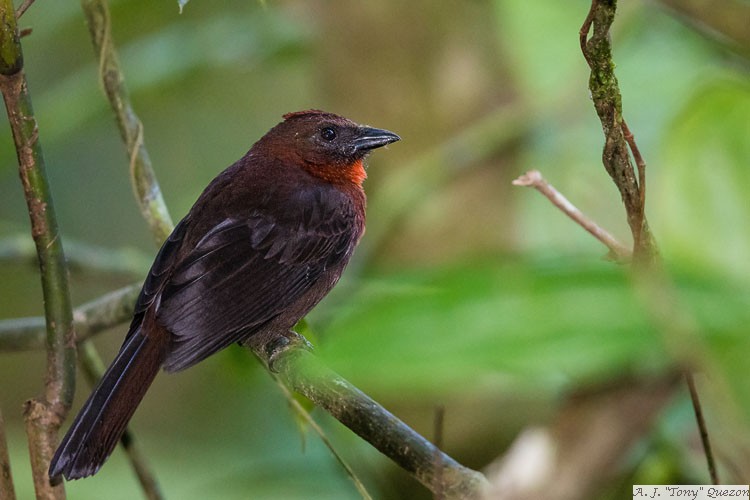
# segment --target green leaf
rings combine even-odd
[[[385,390],[412,391],[419,394],[479,388],[488,384],[517,390],[530,387],[554,391],[596,377],[609,376],[646,367],[663,366],[667,356],[662,340],[644,315],[621,269],[605,262],[545,261],[535,262],[513,261],[488,261],[398,276],[369,285],[350,301],[349,310],[341,311],[325,333],[324,356],[345,375]]]
[[[689,266],[715,269],[730,279],[746,283],[750,282],[750,207],[746,196],[750,188],[750,171],[746,162],[750,156],[750,85],[738,79],[725,78],[716,80],[697,90],[674,120],[667,136],[658,166],[658,178],[650,184],[654,189],[649,197],[656,230],[665,253]]]
[[[397,275],[371,282],[357,292],[323,332],[322,356],[338,371],[368,393],[399,394],[415,399],[478,391],[531,392],[553,394],[612,379],[650,374],[675,367],[679,354],[669,348],[676,339],[666,340],[634,290],[625,268],[594,259],[583,260],[579,258],[519,259],[490,260]],[[717,361],[720,376],[730,382],[735,398],[750,416],[750,396],[743,367],[750,345],[744,326],[750,323],[750,293],[716,278],[700,276],[693,270],[689,273],[677,273],[675,291],[684,307],[684,314],[698,324],[706,360]],[[676,342],[696,342],[691,338]]]

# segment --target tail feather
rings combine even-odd
[[[163,339],[158,336],[144,335],[139,329],[128,336],[120,351],[80,411],[57,450],[51,462],[49,473],[50,479],[55,480],[62,475],[68,480],[82,478],[95,474],[113,451],[132,416],[158,372],[164,360],[166,352]]]

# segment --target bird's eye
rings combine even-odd
[[[335,139],[336,137],[336,131],[331,127],[326,127],[321,130],[320,134],[323,139],[327,141],[331,141]]]

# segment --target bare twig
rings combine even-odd
[[[436,482],[437,472],[435,456],[439,453],[442,480],[439,487],[447,499],[477,498],[487,480],[479,473],[463,466],[445,454],[381,406],[326,366],[311,353],[303,339],[275,339],[263,345],[262,340],[251,338],[247,345],[290,388],[306,396],[380,451],[434,492],[437,487]]]
[[[711,39],[717,39],[723,44],[728,46],[746,57],[750,56],[750,30],[748,30],[748,22],[750,18],[750,3],[740,0],[732,0],[724,1],[719,4],[704,0],[659,0],[660,3],[676,13],[678,18]]]
[[[368,500],[372,499],[365,487],[356,474],[336,450],[328,438],[323,430],[312,417],[308,411],[303,407],[286,386],[273,372],[269,372],[277,384],[287,400],[287,401],[297,414],[301,418],[316,432],[322,441],[345,471],[350,478],[354,483],[357,490],[364,500]]]
[[[39,131],[34,114],[23,68],[23,59],[16,22],[16,14],[11,0],[1,0],[0,8],[0,85],[17,154],[21,179],[31,221],[31,232],[35,242],[40,267],[46,322],[47,367],[44,396],[27,402],[25,415],[33,475],[37,497],[51,499],[65,497],[62,485],[52,486],[47,475],[49,464],[57,442],[57,433],[71,405],[75,384],[75,362],[74,333],[66,264],[39,138]]]
[[[140,290],[140,283],[119,289],[80,306],[74,310],[74,323],[77,335],[75,340],[80,343],[107,329],[130,320],[135,302]],[[44,348],[45,336],[45,325],[44,318],[38,317],[0,320],[0,351],[21,351],[39,349]]]
[[[607,247],[617,260],[626,260],[630,258],[631,254],[630,250],[619,242],[608,232],[599,226],[592,220],[585,215],[557,190],[545,180],[538,170],[531,170],[513,181],[513,185],[522,186],[533,187],[545,196],[557,207]]]
[[[82,0],[82,4],[91,37],[99,62],[100,77],[102,85],[115,115],[116,121],[127,150],[133,187],[141,212],[149,225],[153,236],[159,246],[172,231],[173,225],[154,172],[143,139],[143,126],[131,104],[112,38],[109,10],[105,0]]]
[[[692,372],[688,370],[685,373],[685,377],[688,387],[702,443],[712,484],[716,485],[720,484],[717,468],[710,441],[708,434],[708,430],[702,409],[700,399]]]
[[[634,137],[627,124],[627,123],[623,117],[621,126],[622,126],[625,141],[627,142],[636,165],[638,172],[638,185],[640,197],[640,207],[639,209],[642,214],[645,214],[646,197],[646,164],[641,154]],[[640,246],[640,240],[635,242],[634,246]],[[639,232],[639,238],[643,235]]]
[[[20,19],[28,9],[34,2],[36,0],[24,0],[21,5],[17,8],[16,13],[16,19]]]
[[[0,409],[0,498],[7,500],[16,500],[15,492],[12,475],[5,430],[5,424],[2,412]]]

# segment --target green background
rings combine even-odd
[[[647,212],[680,306],[680,319],[695,325],[695,337],[667,337],[634,287],[626,269],[603,259],[606,249],[532,190],[510,185],[517,176],[535,167],[585,213],[626,243],[630,241],[620,197],[601,165],[602,133],[587,92],[588,68],[580,53],[577,34],[590,4],[581,0],[562,2],[490,1],[272,2],[191,0],[180,15],[174,1],[111,1],[113,32],[135,108],[144,123],[145,141],[173,218],[183,217],[203,187],[289,111],[318,107],[397,132],[404,140],[372,155],[368,171],[368,232],[341,284],[310,316],[318,354],[340,373],[429,438],[436,406],[445,406],[445,451],[470,467],[481,468],[500,455],[525,425],[550,423],[568,394],[612,381],[661,373],[688,352],[711,367],[698,375],[718,455],[747,466],[750,399],[746,360],[750,350],[750,203],[750,87],[747,58],[718,39],[702,34],[653,2],[622,2],[612,33],[625,116],[648,164]],[[168,498],[358,498],[350,481],[313,433],[302,436],[283,396],[251,356],[234,347],[181,374],[159,376],[132,423]],[[74,2],[37,2],[19,22],[34,32],[22,40],[28,79],[66,251],[89,264],[71,268],[72,296],[76,305],[143,278],[156,250],[132,197],[125,152],[97,79],[97,65],[79,5]],[[678,392],[653,429],[623,461],[601,495],[628,499],[631,483],[707,483],[688,398]],[[1,123],[0,136],[0,318],[42,315],[41,289],[30,246],[27,217],[8,125]],[[0,353],[0,406],[7,422],[15,484],[21,499],[33,496],[21,415],[22,402],[43,390],[44,353]],[[375,498],[429,498],[427,491],[321,411],[313,412]],[[133,498],[139,487],[119,451],[96,477],[67,485],[69,498]],[[96,338],[105,359],[110,360],[124,335],[124,325]],[[77,390],[76,409],[89,391],[82,380]]]

